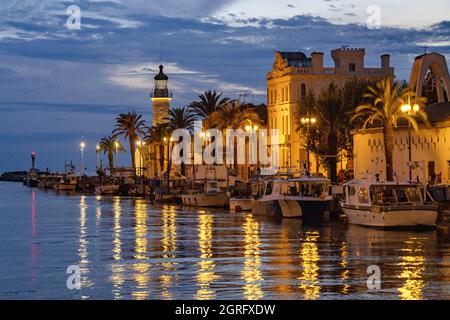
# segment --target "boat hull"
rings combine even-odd
[[[54,187],[55,190],[60,191],[71,191],[76,190],[76,185],[74,184],[56,184]]]
[[[204,194],[182,195],[182,201],[183,205],[191,206],[204,207],[226,207],[229,203],[229,197],[224,193],[222,194],[212,194],[210,195]]]
[[[230,198],[229,201],[230,212],[231,211],[237,212],[242,211],[251,211],[252,209],[253,201],[255,200],[251,199],[246,199],[234,198]]]
[[[279,199],[275,200],[257,200],[253,202],[252,213],[256,215],[279,216],[285,218],[302,218],[303,220],[314,221],[319,221],[323,220],[325,211],[329,210],[330,201],[312,200]]]
[[[110,186],[104,186],[96,187],[95,189],[95,193],[98,195],[111,195],[118,194],[119,192],[119,186],[117,185],[112,185]]]
[[[393,209],[375,211],[368,209],[359,209],[343,205],[343,210],[344,214],[345,213],[350,224],[373,227],[384,228],[407,227],[435,227],[438,216],[438,206],[430,206],[421,208],[403,209],[399,209],[391,208]]]
[[[277,200],[263,200],[259,199],[261,200],[255,200],[252,204],[252,214],[254,215],[261,216],[278,217],[282,217],[282,214],[280,206]]]

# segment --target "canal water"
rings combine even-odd
[[[306,226],[299,220],[270,220],[254,216],[249,213],[229,213],[225,210],[199,209],[167,205],[152,205],[145,199],[57,193],[27,188],[20,184],[0,182],[0,299],[450,299],[450,237],[447,228],[430,231],[382,231],[346,225],[340,222],[328,222],[322,226]],[[65,273],[70,266],[80,272],[80,290],[67,285],[70,274]],[[377,275],[377,267],[380,272],[380,288],[367,286],[368,277]]]

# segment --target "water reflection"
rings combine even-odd
[[[135,271],[134,275],[134,279],[136,283],[136,287],[132,294],[132,296],[139,300],[145,299],[149,296],[148,288],[150,263],[146,262],[147,258],[147,202],[143,199],[137,199],[135,202],[135,246],[133,259],[139,262],[133,264],[131,268]]]
[[[230,214],[224,211],[154,205],[147,200],[124,197],[81,195],[70,197],[0,182],[0,244],[0,284],[0,299],[80,299],[80,295],[92,299],[241,299],[346,299],[449,299],[450,275],[449,233],[441,227],[434,231],[378,230],[348,226],[332,221],[318,227],[302,225],[300,220],[278,220],[255,217],[248,213]],[[82,290],[61,290],[67,280],[66,269],[73,262],[82,268]],[[371,265],[378,265],[382,273],[382,290],[368,290],[366,283],[368,277],[367,268]]]
[[[198,268],[197,281],[199,288],[194,298],[199,300],[214,299],[216,293],[211,288],[211,284],[217,277],[214,271],[215,267],[215,263],[212,258],[213,254],[212,248],[213,234],[213,216],[209,213],[204,213],[199,215],[198,234],[198,238],[200,254],[200,260],[198,263]]]
[[[162,230],[162,240],[163,256],[162,254],[163,261],[161,264],[164,272],[160,277],[161,284],[162,288],[162,297],[166,299],[172,299],[172,294],[170,290],[173,284],[174,280],[174,270],[176,266],[175,257],[176,259],[177,241],[176,214],[175,207],[171,206],[164,206],[162,210],[163,227]]]
[[[34,188],[32,189],[31,204],[31,240],[32,238],[31,247],[31,270],[33,283],[36,279],[36,270],[38,254],[38,249],[35,240],[37,232],[36,221],[36,192]]]
[[[245,283],[243,287],[244,298],[248,300],[255,300],[260,299],[265,295],[261,287],[261,283],[263,279],[261,268],[260,246],[261,246],[259,235],[259,222],[254,219],[251,215],[247,215],[244,220],[243,226],[244,236],[244,267],[241,273],[241,276]]]
[[[319,273],[319,264],[320,257],[318,251],[318,241],[320,236],[318,231],[306,231],[304,238],[302,240],[301,250],[300,254],[302,271],[298,279],[301,281],[300,288],[303,290],[305,299],[318,299],[320,296]]]
[[[80,207],[80,224],[79,245],[79,249],[78,251],[80,259],[79,264],[81,279],[81,287],[86,287],[90,285],[88,277],[89,269],[88,248],[88,244],[89,244],[87,236],[86,213],[88,206],[86,202],[86,196],[82,195],[80,198],[79,209]],[[86,299],[90,297],[87,296],[82,296],[82,299]]]
[[[399,277],[403,282],[403,286],[397,290],[400,292],[400,298],[404,300],[417,300],[422,299],[422,295],[425,284],[423,277],[423,274],[425,270],[425,265],[426,259],[424,256],[424,243],[415,237],[411,237],[408,241],[405,242],[406,247],[401,249],[402,256],[400,256],[400,261],[398,264],[401,269],[401,273]]]
[[[114,235],[113,242],[113,258],[114,262],[111,267],[112,274],[111,279],[113,283],[113,293],[114,299],[121,299],[121,291],[125,280],[123,274],[125,269],[121,263],[122,258],[121,253],[122,255],[121,226],[121,216],[122,210],[120,197],[115,197],[113,205],[113,216],[114,224],[113,231]]]
[[[98,228],[100,224],[101,220],[102,212],[102,208],[101,203],[102,197],[99,195],[97,195],[96,198],[96,227]]]
[[[340,265],[342,269],[340,274],[342,285],[340,292],[344,295],[348,295],[350,286],[347,282],[349,278],[349,274],[350,270],[348,268],[349,263],[348,258],[349,252],[348,254],[347,242],[342,240],[340,252],[341,254],[341,260]]]

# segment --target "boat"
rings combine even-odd
[[[403,183],[374,181],[366,180],[355,180],[351,181],[344,186],[345,197],[341,204],[342,210],[346,214],[349,224],[373,227],[387,228],[404,227],[435,227],[437,222],[438,214],[438,205],[432,198],[424,184],[407,182]]]
[[[35,169],[31,169],[27,172],[27,176],[24,181],[24,185],[25,185],[29,187],[34,188],[38,187],[39,179],[39,171]]]
[[[95,193],[98,195],[114,195],[119,193],[120,186],[116,184],[104,184],[106,185],[101,185],[96,187],[95,189]]]
[[[229,199],[228,195],[219,188],[217,180],[207,180],[204,184],[204,190],[203,192],[196,190],[191,190],[187,192],[181,196],[183,205],[202,207],[225,207],[229,205]]]
[[[71,191],[76,190],[78,182],[77,175],[73,173],[69,173],[71,174],[64,175],[59,181],[54,184],[54,189],[58,191]]]
[[[305,220],[322,220],[325,212],[329,210],[330,205],[333,199],[329,192],[331,180],[320,177],[303,176],[298,178],[294,178],[274,179],[266,181],[263,196],[253,202],[252,213],[256,215],[279,216],[286,218],[301,218]]]

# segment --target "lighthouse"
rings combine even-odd
[[[152,102],[153,112],[153,126],[163,123],[168,121],[166,119],[169,113],[170,103],[172,96],[168,86],[168,76],[164,74],[163,69],[163,65],[159,65],[159,72],[154,78],[154,87],[153,92],[149,95]]]

